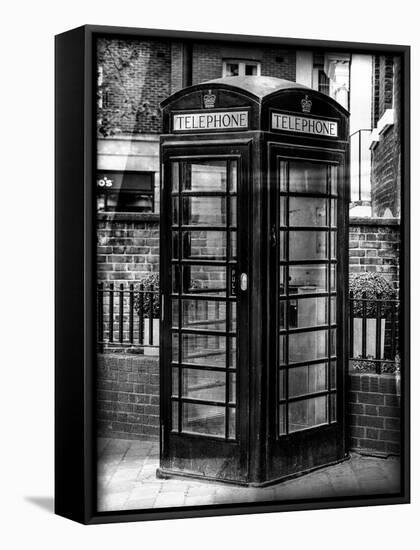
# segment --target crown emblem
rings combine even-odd
[[[214,108],[216,100],[216,96],[210,89],[207,94],[204,95],[204,107],[207,108]]]
[[[305,98],[301,100],[302,112],[309,113],[310,113],[312,105],[312,101],[308,98],[308,95],[305,95]]]

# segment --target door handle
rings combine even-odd
[[[242,291],[246,291],[248,287],[248,277],[246,273],[241,273],[240,278],[240,287]]]

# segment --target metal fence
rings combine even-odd
[[[350,365],[351,369],[359,371],[374,372],[380,374],[399,370],[399,360],[400,304],[399,300],[385,299],[379,293],[374,300],[364,293],[357,299],[351,291],[349,303],[349,335]]]
[[[142,351],[146,354],[158,355],[159,345],[159,289],[153,285],[146,286],[140,283],[131,283],[127,285],[110,283],[109,284],[99,283],[97,290],[97,342],[99,351]]]

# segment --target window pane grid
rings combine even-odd
[[[335,315],[332,323],[332,297],[335,304],[336,242],[336,185],[332,188],[332,166],[318,163],[315,172],[320,179],[311,181],[310,163],[304,161],[303,172],[299,175],[299,161],[293,161],[293,175],[298,178],[291,189],[291,174],[290,161],[281,160],[277,171],[280,175],[277,214],[277,230],[279,246],[278,261],[279,269],[285,271],[277,283],[279,298],[279,330],[278,347],[279,353],[277,393],[278,411],[276,418],[278,436],[316,427],[336,421],[336,395],[335,372],[333,381],[332,369],[336,364],[336,350],[332,348],[333,336],[335,345]],[[293,373],[296,386],[290,386],[290,377]],[[293,242],[293,255],[290,247]]]

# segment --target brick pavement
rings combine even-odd
[[[155,478],[158,465],[159,451],[157,442],[146,441],[100,438],[98,442],[98,511],[105,511],[231,503],[330,497],[399,492],[399,458],[391,457],[386,459],[369,457],[353,454],[349,460],[270,487],[260,488],[239,487],[225,484],[172,479],[164,480]]]

